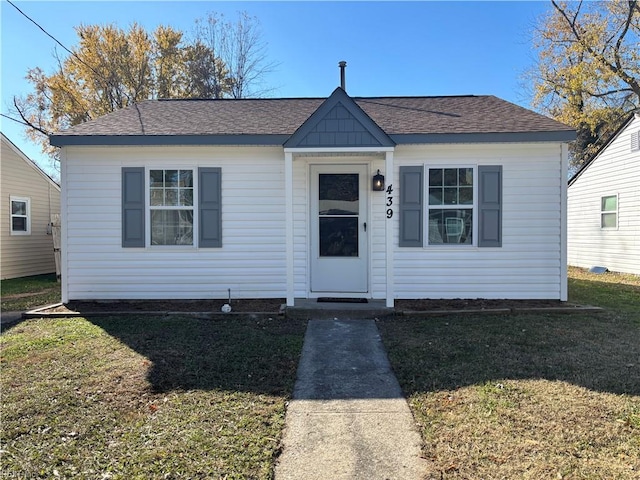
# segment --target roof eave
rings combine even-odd
[[[49,136],[51,145],[59,147],[70,146],[95,146],[99,145],[120,146],[139,146],[182,145],[212,145],[216,146],[231,145],[252,145],[281,146],[291,135],[281,135],[255,134],[257,135],[228,134],[226,135],[53,135]]]
[[[291,136],[286,134],[228,134],[224,135],[50,135],[50,144],[57,147],[72,146],[157,146],[164,145],[251,146],[283,146]],[[515,143],[538,142],[569,142],[575,140],[576,136],[575,131],[546,131],[542,132],[459,133],[390,134],[389,138],[396,144],[481,143]]]
[[[390,138],[397,144],[432,144],[455,143],[517,143],[540,142],[569,142],[576,139],[576,132],[572,130],[563,130],[559,131],[541,131],[519,132],[495,132],[483,133],[479,132],[467,133],[438,133],[416,134],[389,134]]]

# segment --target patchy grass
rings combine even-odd
[[[2,299],[0,308],[4,311],[21,311],[31,309],[39,306],[61,302],[60,283],[56,281],[56,274],[48,274],[4,280],[1,281]]]
[[[585,269],[569,267],[569,287],[570,301],[577,303],[595,305],[611,309],[619,312],[636,314],[633,319],[640,320],[640,276],[636,275],[607,272],[603,274],[594,274]]]
[[[0,342],[2,357],[2,449],[0,472],[10,478],[190,478],[271,479],[274,461],[279,451],[286,403],[292,392],[305,326],[304,322],[244,319],[199,320],[189,317],[136,317],[80,319],[44,319],[25,321],[2,335]]]
[[[583,271],[570,269],[570,301],[608,307],[605,313],[573,315],[458,316],[423,319],[403,318],[378,322],[393,367],[407,396],[425,443],[424,454],[429,461],[428,479],[496,479],[511,478],[640,479],[640,322],[638,278],[633,276],[591,276]]]

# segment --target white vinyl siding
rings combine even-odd
[[[165,299],[226,298],[229,288],[233,298],[286,298],[286,266],[284,154],[282,147],[217,147],[195,146],[155,147],[77,147],[63,148],[63,181],[67,187],[63,216],[65,221],[63,281],[65,299]],[[393,216],[387,219],[387,192],[368,192],[368,204],[369,298],[384,299],[387,293],[386,229],[393,237],[393,297],[401,298],[560,298],[562,286],[561,207],[562,183],[565,177],[561,164],[561,145],[556,144],[521,144],[398,146],[394,153],[394,172],[385,172],[384,154],[293,156],[293,294],[296,299],[310,296],[310,169],[312,164],[367,164],[369,179],[379,168],[387,178],[398,178],[400,165],[442,166],[503,165],[502,246],[480,248],[475,246],[431,245],[398,248],[398,182],[393,185]],[[200,248],[196,246],[148,246],[139,248],[121,248],[121,171],[124,166],[160,169],[220,167],[222,178],[222,248]]]
[[[51,220],[51,214],[60,213],[60,188],[44,174],[16,147],[2,134],[2,138],[0,151],[1,183],[0,189],[2,196],[0,212],[1,258],[1,275],[4,279],[50,273],[56,272],[53,248],[53,239],[48,226]],[[29,199],[29,224],[30,234],[12,234],[11,203],[12,199]]]
[[[229,288],[234,298],[282,298],[286,297],[284,213],[284,162],[281,148],[218,148],[177,146],[173,147],[66,147],[64,176],[68,186],[66,204],[67,246],[65,258],[68,275],[68,299],[167,299],[226,298]],[[199,248],[192,246],[151,246],[127,249],[121,247],[121,168],[127,166],[143,166],[149,169],[174,169],[182,165],[186,168],[217,167],[222,168],[222,230],[224,239],[223,248]]]
[[[398,248],[398,223],[396,219],[394,230],[394,277],[395,299],[427,298],[478,298],[553,299],[561,298],[562,279],[561,258],[561,182],[565,177],[562,171],[560,144],[502,144],[494,145],[398,146],[394,156],[397,176],[399,165],[424,165],[428,168],[448,166],[452,168],[467,165],[503,165],[502,230],[502,246],[498,248],[461,247],[454,245],[427,245],[421,248]]]
[[[602,265],[612,271],[640,274],[640,150],[633,151],[630,147],[632,136],[640,134],[640,117],[635,116],[630,122],[593,161],[568,188],[568,261],[569,265],[585,268]],[[617,194],[617,228],[601,228],[602,197],[609,196]]]

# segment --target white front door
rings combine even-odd
[[[337,294],[368,293],[368,231],[367,200],[368,172],[367,165],[311,165],[311,172],[311,293]]]

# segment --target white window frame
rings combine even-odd
[[[145,244],[149,247],[155,249],[169,249],[173,251],[181,249],[186,250],[192,250],[197,248],[198,237],[198,226],[199,208],[198,203],[199,199],[198,168],[194,166],[177,166],[171,165],[169,166],[154,166],[146,167],[145,172],[145,199],[146,203],[145,214],[146,229],[145,236]],[[177,206],[151,206],[151,188],[150,171],[160,170],[164,171],[169,170],[189,170],[192,172],[193,186],[193,205],[190,207],[193,211],[193,242],[189,245],[154,245],[151,241],[151,233],[152,229],[151,214],[152,210],[187,210],[188,208]]]
[[[618,221],[619,217],[618,213],[619,209],[619,197],[617,193],[612,195],[604,195],[600,196],[600,230],[614,230],[618,229]],[[616,207],[615,211],[613,210],[604,210],[603,208],[604,198],[612,198],[614,197],[616,198]],[[603,220],[605,214],[615,214],[615,226],[611,227],[605,227]]]
[[[423,186],[424,196],[423,200],[424,204],[424,246],[431,249],[438,248],[456,249],[477,247],[478,218],[478,165],[465,163],[449,163],[445,164],[424,164],[424,173]],[[472,242],[467,244],[463,243],[458,244],[452,243],[430,243],[429,238],[429,212],[432,207],[429,202],[429,174],[431,169],[454,169],[460,169],[471,168],[473,172],[473,183],[472,187],[473,191],[472,197],[474,202],[471,204],[445,205],[434,205],[432,209],[451,210],[456,206],[461,210],[469,208],[472,212]]]
[[[31,235],[31,201],[29,197],[10,196],[9,209],[10,207],[10,235],[20,236]],[[14,230],[13,225],[13,217],[19,217],[26,218],[26,230]],[[17,215],[13,214],[13,202],[20,202],[26,204],[26,215]]]

